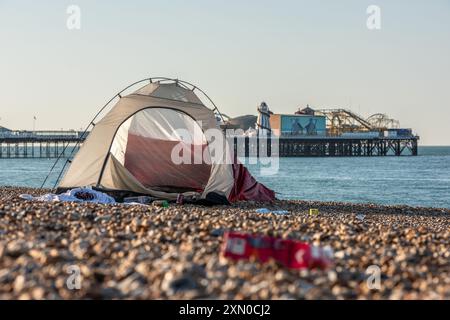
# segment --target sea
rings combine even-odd
[[[290,199],[384,204],[389,205],[404,205],[428,207],[450,208],[450,147],[438,147],[424,146],[419,148],[419,154],[416,158],[411,156],[397,157],[392,156],[384,157],[339,157],[321,158],[313,157],[291,158],[281,158],[269,161],[254,163],[256,159],[241,159],[257,179],[275,191],[279,199]],[[40,187],[54,164],[56,159],[0,159],[0,186],[11,186]],[[49,188],[53,186],[65,161],[61,159],[56,165],[45,186]]]

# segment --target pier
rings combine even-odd
[[[270,157],[274,156],[285,157],[361,157],[384,156],[418,156],[418,143],[419,137],[413,136],[412,137],[390,138],[350,138],[334,137],[300,138],[286,137],[276,138],[270,137],[266,138],[258,137],[233,137],[234,153],[241,157]]]
[[[246,130],[244,136],[235,135],[229,138],[229,144],[234,146],[234,152],[240,157],[271,157],[275,156],[284,157],[361,157],[384,156],[417,156],[419,136],[413,133],[412,129],[400,127],[400,122],[382,113],[378,113],[365,118],[347,109],[328,109],[314,110],[308,105],[303,109],[298,109],[294,114],[277,114],[270,112],[266,103],[262,102],[258,108],[258,115],[255,125],[251,124],[247,130],[251,115],[231,119],[222,127],[225,132],[229,129],[235,130],[239,129]],[[257,129],[252,131],[253,127]]]
[[[21,131],[5,130],[0,133],[0,158],[13,158],[17,159],[22,158],[49,158],[68,157],[76,144],[83,141],[87,135],[83,136],[83,132],[73,131]]]

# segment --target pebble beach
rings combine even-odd
[[[100,205],[85,203],[39,202],[22,200],[17,196],[24,193],[37,195],[48,192],[43,190],[9,187],[1,187],[0,192],[0,299],[450,299],[450,209],[443,209],[328,202],[276,201],[270,205],[250,202],[243,202],[229,206],[206,207],[189,205],[172,205],[168,208],[133,205]],[[332,247],[334,254],[334,265],[327,270],[291,270],[271,262],[263,264],[256,261],[230,261],[219,254],[225,230],[231,230],[272,235],[304,241],[315,245]],[[381,272],[380,287],[372,290],[367,284],[367,267],[377,265]],[[74,265],[80,273],[78,288],[69,288],[68,283]],[[261,207],[289,211],[288,215],[262,214],[254,211]],[[319,214],[312,216],[308,213],[310,208],[319,208]]]

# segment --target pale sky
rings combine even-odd
[[[311,105],[315,108],[347,107],[365,116],[375,113],[385,113],[401,121],[402,127],[413,128],[421,137],[421,145],[450,145],[450,0],[414,1],[409,0],[249,1],[180,0],[160,1],[40,1],[0,0],[0,125],[14,129],[31,129],[36,115],[36,129],[78,129],[85,126],[100,107],[112,96],[129,83],[151,76],[164,76],[182,79],[196,84],[209,94],[223,112],[229,115],[256,114],[256,106],[264,100],[275,113],[292,113],[300,106]],[[66,27],[67,7],[73,3],[81,8],[81,30],[70,30]],[[381,7],[381,30],[368,30],[366,9],[371,4]]]

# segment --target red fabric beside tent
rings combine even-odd
[[[275,200],[275,192],[257,181],[250,173],[246,167],[240,163],[236,163],[238,164],[233,164],[234,186],[228,198],[230,202],[250,200],[265,202]]]

